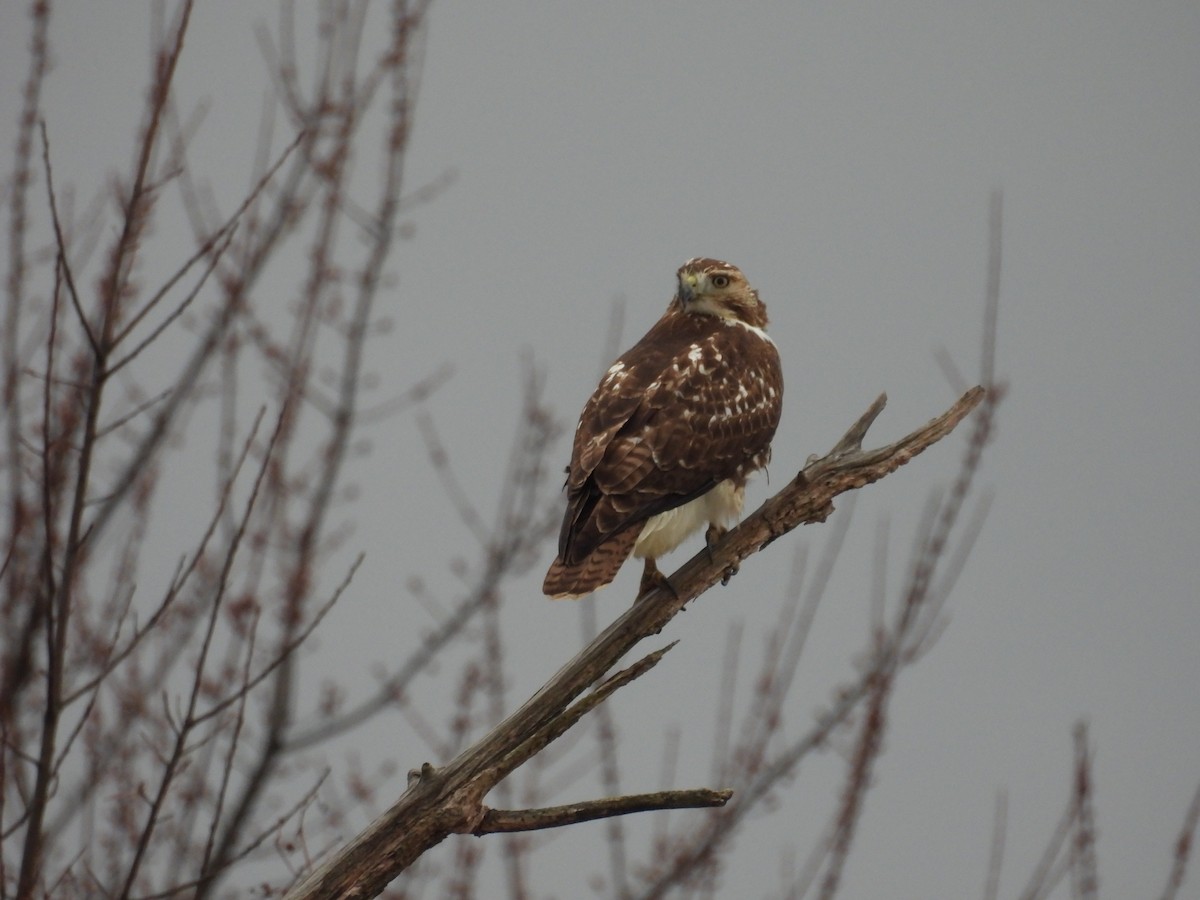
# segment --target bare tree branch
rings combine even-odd
[[[658,810],[719,807],[725,805],[734,793],[730,790],[690,789],[664,791],[596,800],[539,809],[513,810],[488,809],[472,833],[478,835],[547,829],[633,813]]]
[[[949,410],[895,443],[873,451],[858,450],[864,433],[883,407],[882,397],[860,418],[830,454],[807,465],[791,483],[730,532],[710,551],[702,551],[670,577],[672,589],[662,588],[650,592],[615,621],[520,708],[474,746],[437,771],[428,765],[397,803],[288,894],[296,900],[348,896],[378,896],[392,879],[451,833],[472,831],[483,817],[482,799],[498,781],[540,749],[538,736],[556,728],[572,700],[597,681],[636,643],[658,632],[693,599],[724,578],[730,569],[802,523],[824,521],[832,509],[833,497],[881,479],[951,432],[983,399],[985,391],[977,386],[962,396]]]
[[[1076,725],[1074,734],[1076,767],[1074,775],[1075,829],[1070,850],[1070,859],[1073,895],[1081,900],[1096,900],[1098,889],[1098,879],[1095,852],[1095,829],[1092,778],[1092,764],[1088,746],[1086,723],[1081,722]]]
[[[1200,816],[1200,786],[1193,795],[1175,844],[1171,870],[1166,887],[1162,895],[1162,900],[1174,900],[1183,884],[1192,847]]]

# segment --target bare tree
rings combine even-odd
[[[805,761],[835,740],[846,742],[845,783],[825,833],[781,894],[835,896],[863,814],[897,679],[938,637],[942,610],[979,532],[987,503],[969,504],[1003,393],[994,362],[1000,267],[1000,202],[995,200],[979,388],[958,379],[959,401],[927,424],[877,451],[861,446],[884,401],[881,397],[826,456],[813,460],[745,522],[671,576],[675,591],[645,596],[605,628],[585,619],[585,646],[538,692],[514,708],[505,679],[501,622],[506,586],[531,568],[557,524],[554,475],[546,457],[560,428],[542,400],[542,376],[530,362],[502,494],[490,521],[461,485],[426,402],[447,374],[420,372],[394,397],[371,398],[363,359],[387,323],[377,312],[402,209],[437,194],[437,183],[406,194],[403,177],[428,0],[323,3],[318,15],[315,59],[301,59],[290,5],[275,30],[259,34],[275,103],[245,156],[256,161],[251,187],[231,209],[220,209],[190,148],[197,121],[179,102],[178,65],[186,55],[193,0],[183,0],[157,21],[144,109],[129,148],[129,168],[81,212],[56,157],[55,119],[42,105],[54,46],[50,3],[31,3],[29,53],[6,196],[8,251],[2,338],[4,526],[0,573],[0,897],[199,897],[287,892],[290,897],[477,895],[484,849],[498,845],[505,892],[528,898],[536,832],[604,817],[609,877],[597,890],[616,897],[715,896],[748,814],[777,798]],[[958,472],[930,501],[897,597],[880,592],[865,654],[810,727],[790,732],[783,715],[817,604],[825,594],[848,519],[834,525],[825,556],[785,590],[772,636],[753,674],[751,703],[735,714],[741,632],[729,635],[709,786],[678,789],[669,740],[662,791],[623,793],[617,721],[603,701],[663,661],[669,642],[626,664],[625,654],[790,529],[827,519],[835,498],[889,475],[965,421],[969,431]],[[380,674],[373,693],[347,698],[332,679],[315,702],[298,697],[304,647],[356,573],[343,488],[366,423],[399,414],[411,416],[448,503],[479,544],[458,596],[445,605],[414,578],[408,594],[437,618],[417,648]],[[364,773],[346,759],[315,768],[310,761],[383,711],[397,712],[439,763],[414,768],[406,791],[349,842],[346,823],[374,811],[390,769]],[[1068,876],[1074,897],[1095,897],[1099,884],[1089,749],[1080,729],[1068,810],[1021,897],[1044,897]],[[189,511],[166,551],[157,526],[172,517],[170,484],[180,477],[212,483],[207,507]],[[590,737],[596,751],[582,763],[607,796],[562,803],[559,764]],[[456,686],[445,722],[428,721],[412,698],[437,663]],[[1200,810],[1200,793],[1185,813],[1163,897],[1179,895]],[[632,812],[703,809],[659,824],[652,840],[635,839],[620,823]],[[185,222],[195,240],[189,253],[166,260],[154,237],[164,221]],[[289,316],[274,315],[260,288],[268,273],[292,283]],[[1000,805],[984,895],[998,897],[1005,819]],[[354,193],[350,172],[365,160],[379,176],[364,197]],[[425,866],[427,851],[455,834],[448,866]]]
[[[160,22],[146,100],[126,171],[90,215],[75,221],[64,215],[54,158],[54,128],[40,107],[51,51],[50,4],[33,3],[31,49],[8,197],[9,265],[3,340],[5,517],[0,686],[2,872],[4,896],[210,895],[227,872],[305,814],[320,780],[293,794],[292,806],[272,813],[263,801],[279,776],[292,728],[298,650],[343,590],[357,563],[346,564],[333,584],[320,571],[338,542],[337,492],[360,416],[363,356],[396,227],[425,3],[395,3],[387,13],[388,42],[370,59],[359,50],[371,7],[337,2],[322,7],[316,76],[309,82],[296,61],[287,9],[272,54],[276,96],[287,125],[282,141],[265,127],[259,139],[256,183],[234,210],[217,213],[188,154],[189,118],[176,105],[176,77],[194,4],[184,1]],[[166,505],[167,473],[182,435],[196,429],[215,433],[212,506],[191,519],[192,541],[156,588],[148,585],[146,543]],[[293,244],[308,247],[308,265],[296,276],[292,319],[281,325],[264,312],[257,285]],[[191,224],[196,246],[156,285],[146,285],[153,223],[182,213]],[[349,193],[349,164],[370,153],[382,173],[368,205]],[[402,408],[433,389],[438,377],[420,379],[389,406]],[[243,407],[264,371],[267,387],[257,409]],[[169,379],[160,374],[164,352],[177,361]],[[369,117],[383,117],[382,134],[365,127]]]

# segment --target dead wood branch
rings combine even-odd
[[[475,832],[486,820],[483,798],[501,780],[577,720],[573,713],[591,700],[590,696],[564,715],[573,700],[597,682],[639,641],[660,631],[687,603],[727,577],[741,562],[800,524],[824,521],[832,511],[834,497],[884,478],[949,433],[984,399],[983,387],[971,388],[947,411],[893,444],[863,452],[860,441],[887,401],[882,395],[826,456],[809,462],[796,478],[728,534],[711,551],[703,550],[669,577],[674,590],[658,589],[634,604],[566,665],[530,699],[482,739],[439,770],[426,764],[397,803],[287,894],[293,900],[378,896],[392,879],[450,834]],[[611,690],[628,681],[627,671],[607,681],[600,690]],[[658,661],[660,650],[631,668],[641,670]]]
[[[664,791],[616,797],[540,809],[510,810],[487,809],[480,823],[472,833],[478,835],[540,830],[644,811],[717,807],[724,806],[734,793],[730,790],[692,789]]]

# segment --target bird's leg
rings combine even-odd
[[[716,523],[710,523],[705,533],[706,548],[709,555],[710,562],[715,561],[714,547],[724,536],[727,533],[728,529]]]
[[[714,546],[728,533],[728,529],[716,523],[710,523],[705,535],[706,547],[711,562],[715,562]],[[722,576],[722,586],[727,585],[731,578],[738,572],[739,568],[736,563],[726,568]]]
[[[657,588],[664,588],[669,590],[678,600],[679,596],[667,577],[658,569],[654,557],[645,557],[644,568],[639,587],[637,599],[642,599]]]

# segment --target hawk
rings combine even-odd
[[[713,258],[694,258],[677,270],[678,288],[665,313],[646,335],[612,364],[584,408],[575,433],[566,482],[567,506],[560,533],[557,556],[544,579],[543,592],[555,599],[581,597],[611,582],[631,552],[646,561],[639,594],[666,581],[654,562],[707,523],[709,547],[741,514],[747,477],[767,464],[782,405],[782,371],[776,346],[764,330],[768,322],[765,306],[737,267]]]

